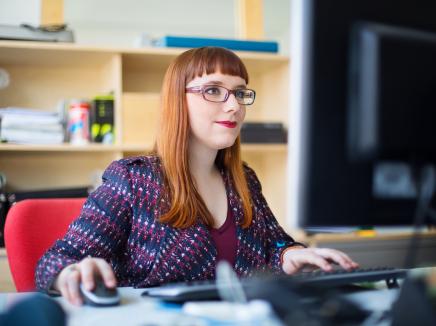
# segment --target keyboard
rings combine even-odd
[[[342,269],[335,270],[331,272],[326,272],[319,270],[312,272],[300,273],[292,277],[296,282],[324,286],[335,286],[346,285],[356,283],[362,283],[382,281],[386,281],[388,286],[388,287],[395,286],[395,280],[405,278],[407,274],[407,270],[388,267],[373,267],[375,268],[357,269],[351,271],[347,271]]]
[[[297,286],[326,287],[334,287],[359,283],[383,281],[387,282],[388,287],[393,287],[397,286],[397,280],[405,278],[407,274],[407,270],[401,269],[382,267],[377,268],[359,269],[351,271],[339,270],[335,270],[331,272],[318,271],[301,273],[291,276],[277,276],[282,281],[285,279]],[[170,302],[202,301],[203,300],[220,300],[218,289],[215,281],[199,281],[201,282],[183,283],[176,283],[152,288],[148,288],[141,294],[145,296],[157,298]],[[259,277],[255,282],[248,278],[241,280],[241,284],[244,290],[249,292],[251,286],[259,285]],[[226,287],[226,284],[222,284],[221,287]],[[268,277],[269,283],[272,278]]]

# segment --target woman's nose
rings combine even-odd
[[[238,110],[240,109],[240,105],[236,99],[235,95],[233,94],[229,94],[229,96],[227,100],[224,104],[225,104],[224,106],[226,111],[233,110]]]

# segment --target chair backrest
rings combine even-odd
[[[86,198],[63,198],[61,199],[31,199],[20,201],[11,207],[7,215],[5,226],[5,243],[10,269],[17,291],[21,292],[26,291],[35,291],[35,286],[34,275],[37,262],[47,249],[58,239],[63,237],[69,225],[79,214]]]

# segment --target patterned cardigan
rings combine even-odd
[[[88,256],[104,258],[113,267],[119,286],[149,287],[171,282],[214,279],[217,253],[207,226],[200,222],[186,229],[180,229],[158,222],[157,219],[170,204],[163,195],[163,176],[161,162],[157,156],[144,156],[113,161],[103,174],[103,184],[88,197],[78,218],[70,225],[64,238],[56,241],[38,262],[35,275],[37,290],[48,291],[55,278],[63,268]],[[278,224],[261,193],[261,186],[253,170],[246,166],[245,171],[253,203],[253,222],[249,227],[244,229],[237,224],[237,250],[234,268],[239,277],[251,276],[254,271],[266,271],[281,272],[280,255],[285,248],[297,244]],[[243,219],[242,205],[229,175],[226,171],[221,171],[233,215],[237,223]]]

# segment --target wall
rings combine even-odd
[[[235,10],[235,0],[186,0],[182,1],[170,0],[161,0],[157,1],[147,0],[64,0],[64,9],[65,21],[75,32],[77,43],[123,46],[131,47],[140,34],[146,33],[154,37],[171,34],[176,35],[186,35],[220,37],[236,37]],[[290,0],[264,0],[264,16],[265,38],[275,40],[280,43],[280,53],[288,54],[289,38],[289,14]]]
[[[22,23],[25,23],[33,25],[38,25],[41,17],[40,12],[40,0],[0,0],[0,24],[14,25],[18,25]]]

